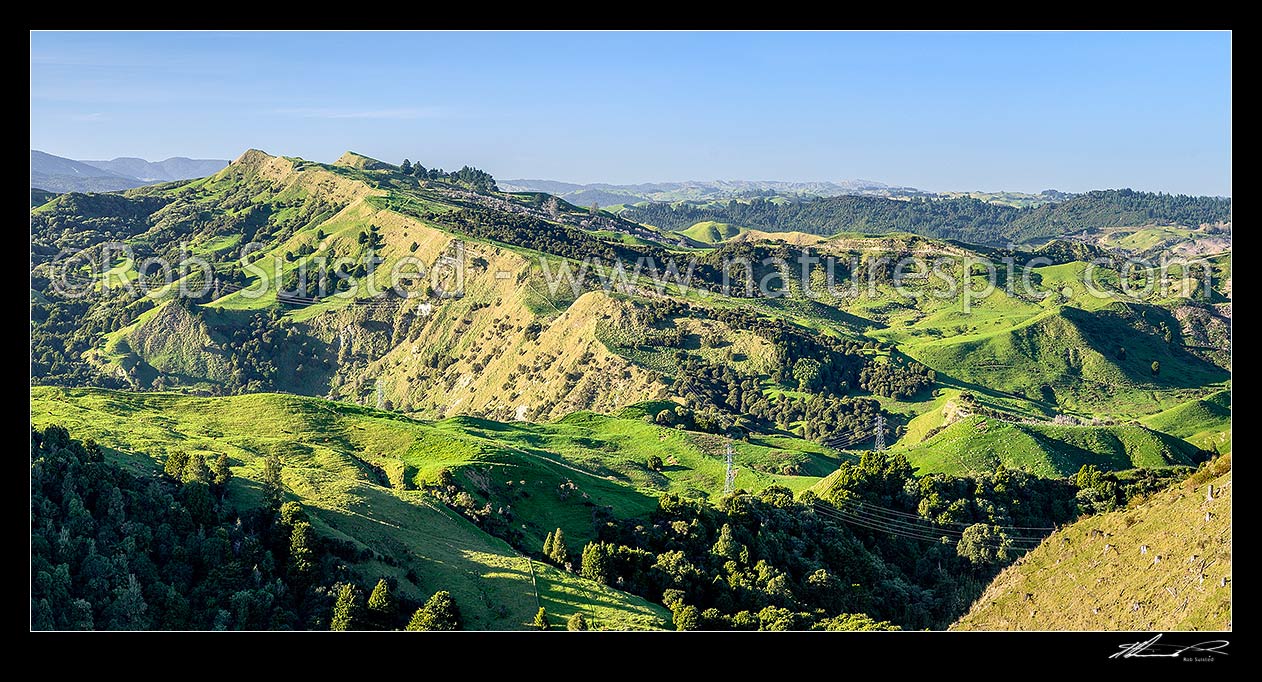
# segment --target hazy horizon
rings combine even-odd
[[[203,33],[32,32],[31,37],[31,148],[73,159],[235,158],[248,147],[328,163],[348,149],[398,164],[404,157],[432,167],[478,166],[498,178],[617,184],[729,180],[837,182],[859,178],[930,191],[1081,191],[1114,188],[1202,195],[1231,196],[1231,36],[1228,32],[848,33],[316,33],[294,32]]]

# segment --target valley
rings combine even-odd
[[[572,204],[592,188],[503,191],[485,171],[392,164],[348,151],[330,165],[250,149],[213,175],[105,193],[32,194],[32,425],[103,449],[103,464],[182,492],[191,482],[165,468],[172,456],[224,462],[231,479],[210,489],[222,519],[261,508],[259,528],[273,528],[268,505],[297,503],[333,554],[320,576],[367,592],[380,579],[416,608],[442,590],[456,601],[467,629],[531,629],[540,608],[560,628],[576,614],[599,629],[945,629],[955,623],[1026,627],[1009,604],[1014,583],[1081,527],[1129,513],[1168,517],[1159,500],[1231,457],[1231,200],[1113,191],[990,202],[975,196],[892,198],[880,193],[730,199],[675,197],[606,209]],[[332,595],[316,590],[284,616],[302,627],[327,628]],[[1171,251],[1184,258],[1146,283],[1124,264]],[[1206,612],[1176,623],[1221,626],[1221,606]],[[197,630],[221,617],[210,611],[180,622]]]

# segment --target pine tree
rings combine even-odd
[[[339,589],[332,613],[330,624],[330,630],[337,631],[353,630],[359,627],[360,596],[358,590],[353,584],[343,584]]]
[[[567,621],[567,630],[572,631],[586,631],[589,629],[586,620],[581,612],[575,612]]]
[[[569,560],[569,555],[563,532],[559,527],[555,532],[553,536],[552,550],[549,556],[557,566],[564,566]]]
[[[310,521],[305,509],[301,504],[295,501],[287,501],[280,506],[279,511],[279,521],[280,525],[291,531],[296,523],[300,521]]]
[[[232,476],[229,464],[229,460],[226,453],[220,453],[216,458],[211,468],[212,483],[221,488],[227,485]]]
[[[410,631],[451,631],[463,629],[462,617],[458,606],[450,593],[446,591],[438,591],[423,606],[414,613],[406,628]]]
[[[397,604],[390,590],[389,585],[385,579],[380,579],[372,591],[367,603],[368,618],[372,625],[379,629],[391,629],[397,610]]]
[[[188,460],[188,454],[181,450],[174,450],[168,453],[164,466],[164,472],[170,477],[178,481],[182,478],[183,472]]]
[[[205,461],[205,457],[199,453],[195,453],[190,455],[184,469],[181,479],[184,483],[193,482],[210,483],[212,478],[210,470]]]
[[[405,158],[402,163],[400,167],[401,171],[406,174],[410,174],[412,171],[412,165],[410,161]]]
[[[610,558],[609,548],[602,543],[593,541],[588,543],[583,549],[581,557],[580,571],[582,576],[603,584],[608,584],[610,579]]]
[[[279,506],[283,498],[282,462],[275,452],[268,454],[264,459],[263,484],[269,505],[275,508]]]
[[[548,621],[545,608],[540,607],[537,612],[533,624],[537,629],[545,631],[551,629],[550,623]]]
[[[316,536],[310,523],[306,521],[296,521],[293,526],[290,542],[289,570],[292,578],[299,581],[306,578],[314,567]]]
[[[553,533],[551,531],[547,533],[543,547],[544,556],[550,559],[552,555],[554,543]]]

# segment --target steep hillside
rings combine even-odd
[[[428,419],[465,415],[507,422],[548,422],[581,410],[609,414],[646,401],[678,406],[647,417],[701,431],[773,438],[800,437],[841,448],[866,447],[876,413],[884,413],[892,438],[909,447],[960,416],[933,400],[933,391],[969,392],[976,412],[1045,422],[1063,414],[1112,420],[1144,417],[1220,388],[1230,379],[1230,258],[1216,257],[1213,290],[1197,302],[1168,291],[1126,296],[1108,269],[1095,277],[1106,293],[1092,297],[1082,284],[1092,250],[1071,244],[1046,249],[1056,263],[1000,274],[1000,287],[989,293],[976,262],[1033,255],[898,232],[877,236],[843,232],[830,237],[702,222],[691,239],[569,204],[545,193],[500,193],[489,174],[467,167],[454,171],[398,166],[351,152],[329,165],[249,150],[213,176],[108,194],[63,194],[32,210],[33,359],[37,383],[166,390],[212,395],[278,391],[352,402]],[[149,256],[184,262],[190,254],[209,262],[212,273],[176,268],[172,277],[205,293],[182,298],[171,288],[147,293],[135,289],[162,274],[137,270]],[[1152,450],[1148,459],[1107,439],[1074,443],[1074,461],[1093,454],[1112,463],[1179,461],[1162,440],[1135,436]],[[58,293],[55,255],[83,249],[90,261],[64,276],[97,295],[69,300]],[[936,276],[899,270],[893,263],[905,257],[935,260],[936,271],[968,282],[970,294],[935,291]],[[796,260],[807,255],[836,259],[810,267],[803,282]],[[688,272],[653,280],[673,263]],[[116,241],[132,250],[124,257],[110,250]],[[391,290],[391,272],[410,269]],[[1032,292],[1001,286],[1029,281]]]
[[[1053,533],[1038,547],[1004,570],[952,630],[1232,630],[1232,562],[1231,539],[1232,480],[1229,456],[1213,462],[1191,479],[1130,508],[1084,519]],[[1207,496],[1208,486],[1214,487],[1212,500]]]
[[[963,382],[986,386],[1071,410],[1078,409],[1089,411],[1107,404],[1109,413],[1136,416],[1152,411],[1151,390],[1192,388],[1227,380],[1229,373],[1183,348],[1176,335],[1181,326],[1168,310],[1152,306],[1113,303],[1093,313],[1070,306],[1052,309],[1002,331],[956,336],[909,347],[909,355]]]
[[[434,483],[447,468],[475,495],[497,504],[512,501],[511,514],[524,523],[515,531],[529,546],[542,545],[545,533],[561,526],[575,541],[591,538],[591,506],[607,507],[620,516],[636,516],[653,509],[656,495],[666,492],[694,498],[716,497],[724,488],[723,438],[654,425],[632,414],[622,417],[578,413],[552,424],[504,423],[464,416],[430,423],[350,404],[275,394],[204,398],[165,393],[139,394],[103,390],[38,387],[32,390],[35,423],[55,423],[130,452],[157,452],[174,447],[250,458],[273,447],[305,455],[301,461],[326,483],[323,494],[335,499],[334,482],[315,470],[331,464],[334,472],[353,474],[356,468],[374,482],[399,492],[419,490]],[[827,449],[795,438],[760,437],[734,444],[740,469],[735,483],[750,491],[773,485],[804,489],[837,467],[838,458]],[[651,455],[664,461],[657,471],[647,466]],[[509,482],[499,481],[508,471]]]
[[[1195,464],[1198,457],[1198,449],[1177,438],[1137,425],[1101,426],[1061,426],[1046,424],[1011,423],[980,416],[971,416],[947,426],[923,441],[894,450],[905,455],[919,473],[947,473],[958,474],[970,471],[987,471],[999,466],[1027,471],[1044,477],[1060,477],[1072,475],[1084,465],[1091,464],[1103,470],[1123,470],[1138,467],[1158,467]]]
[[[259,504],[262,457],[273,452],[281,456],[285,488],[312,511],[319,533],[351,542],[380,559],[365,559],[356,566],[365,581],[393,575],[408,595],[421,599],[439,589],[453,592],[471,629],[527,629],[539,604],[561,618],[580,610],[610,629],[661,628],[668,620],[661,608],[615,590],[528,559],[410,483],[422,466],[431,477],[440,468],[480,462],[482,468],[468,467],[470,478],[507,475],[522,479],[550,511],[534,522],[584,521],[587,533],[574,532],[577,540],[590,533],[589,498],[625,513],[651,510],[652,499],[543,456],[498,457],[485,439],[441,426],[430,426],[357,407],[280,395],[260,395],[210,399],[156,393],[140,395],[96,390],[33,389],[33,425],[60,424],[109,448],[115,459],[141,472],[161,467],[158,459],[172,448],[205,455],[227,453],[235,476],[231,495],[243,508]],[[569,506],[555,498],[559,483],[577,480]]]
[[[105,357],[91,356],[106,374],[124,376],[133,386],[147,388],[154,377],[148,366],[167,374],[165,384],[227,389],[238,382],[220,359],[227,339],[239,338],[255,314],[276,305],[278,290],[301,263],[323,258],[355,257],[365,251],[365,235],[373,235],[380,283],[402,257],[411,256],[431,266],[457,253],[467,261],[458,298],[432,294],[416,302],[355,304],[356,297],[329,297],[315,305],[289,294],[286,321],[310,351],[304,358],[284,350],[275,359],[274,387],[306,394],[382,401],[396,409],[434,414],[478,414],[506,419],[556,418],[577,409],[611,410],[662,395],[662,385],[648,372],[608,352],[593,334],[597,318],[619,315],[617,302],[593,293],[574,303],[539,293],[547,290],[528,254],[498,244],[469,240],[416,217],[396,212],[375,200],[389,193],[363,173],[390,173],[386,164],[348,152],[336,166],[326,167],[250,150],[214,176],[170,188],[146,189],[131,199],[119,197],[131,213],[123,229],[136,233],[135,240],[153,243],[190,230],[194,250],[220,261],[230,283],[193,310],[195,319],[183,319],[181,324],[206,327],[195,335],[171,334],[175,308],[139,322],[104,343]],[[237,246],[260,241],[267,247],[242,268],[230,260]],[[262,296],[247,297],[252,273],[265,273],[273,278]],[[509,392],[500,387],[523,373],[531,376]],[[59,210],[90,216],[89,209],[72,205]]]
[[[1181,438],[1203,449],[1226,453],[1232,452],[1232,419],[1230,391],[1220,391],[1203,398],[1186,402],[1159,413],[1144,418],[1140,421],[1150,428]]]

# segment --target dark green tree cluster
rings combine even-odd
[[[859,375],[859,387],[879,396],[898,398],[909,398],[923,390],[936,380],[936,373],[921,363],[892,357],[889,362],[872,362],[865,365]]]
[[[72,386],[91,385],[109,388],[126,388],[126,382],[114,376],[100,373],[84,359],[84,353],[97,345],[102,334],[117,330],[129,322],[131,314],[124,309],[129,299],[117,298],[118,306],[104,301],[95,306],[96,314],[88,314],[94,307],[90,300],[67,300],[51,294],[41,299],[33,299],[31,307],[31,375],[33,384]]]
[[[498,241],[580,261],[588,258],[605,268],[620,262],[629,274],[640,264],[642,274],[650,274],[655,268],[663,277],[673,262],[682,276],[687,270],[686,259],[663,248],[650,245],[633,245],[601,239],[584,230],[557,224],[538,218],[474,207],[469,207],[450,213],[424,213],[417,216],[471,236]],[[693,286],[719,289],[721,282],[721,272],[702,262],[693,271]],[[591,289],[602,289],[615,285],[617,281],[602,279],[609,276],[602,268],[591,267],[584,272],[583,287]],[[578,277],[580,269],[576,267],[571,270]],[[558,261],[554,267],[562,267]]]
[[[225,494],[232,477],[228,458],[174,450],[167,454],[160,477],[142,476],[107,461],[97,444],[72,440],[64,428],[52,426],[32,432],[31,494],[32,498],[32,628],[37,630],[98,629],[158,630],[401,629],[414,604],[396,596],[391,579],[378,580],[365,602],[363,587],[345,580],[349,561],[366,558],[352,544],[319,538],[305,509],[295,501],[280,503],[279,461],[271,455],[265,459],[265,507],[242,511],[227,505]],[[426,629],[459,629],[462,621],[452,596],[442,591],[419,609],[429,615]]]
[[[1196,227],[1202,224],[1213,224],[1231,221],[1232,203],[1230,198],[1142,192],[1127,189],[1115,190],[1097,190],[1074,196],[1065,201],[1046,205],[1024,211],[1015,217],[1004,231],[1018,242],[1041,237],[1062,235],[1074,232],[1124,225],[1139,226],[1157,224]]]
[[[288,629],[322,628],[329,611],[330,596],[325,587],[342,562],[313,534],[300,506],[236,511],[221,496],[230,476],[225,459],[171,452],[161,478],[142,476],[106,461],[98,446],[72,440],[64,429],[54,426],[32,433],[32,627],[39,629]]]
[[[1084,513],[1101,513],[1125,507],[1135,499],[1152,495],[1194,472],[1193,467],[1183,466],[1165,467],[1158,469],[1145,468],[1122,472],[1105,472],[1093,465],[1085,464],[1071,479],[1078,488],[1077,505]]]
[[[124,240],[146,232],[152,226],[151,215],[171,202],[171,198],[150,196],[128,196],[112,193],[97,193],[91,194],[67,193],[58,196],[52,203],[31,214],[31,235],[33,250],[32,264],[49,261],[61,248],[77,251],[108,242]]]
[[[230,393],[266,391],[291,388],[312,377],[332,371],[334,350],[305,334],[284,317],[284,311],[278,307],[252,314],[239,326],[216,326],[215,331],[229,338],[234,351],[228,358],[229,378],[225,387]]]
[[[782,395],[765,398],[759,398],[749,406],[749,414],[772,423],[785,430],[797,429],[804,438],[821,442],[828,442],[845,435],[855,435],[870,431],[876,415],[881,412],[879,403],[869,398],[860,398],[825,396],[802,398]]]
[[[969,198],[935,199],[915,198],[907,201],[865,196],[838,196],[788,202],[774,201],[758,198],[746,201],[732,200],[725,205],[703,206],[686,203],[671,204],[653,203],[628,207],[626,214],[630,218],[668,229],[683,229],[699,221],[708,220],[733,223],[770,231],[795,231],[826,235],[847,231],[871,233],[906,232],[932,237],[957,239],[978,243],[992,243],[1005,225],[1018,213],[1018,209]]]
[[[377,582],[365,604],[362,589],[354,583],[342,583],[334,587],[335,597],[328,629],[335,631],[368,630],[448,631],[463,629],[463,620],[459,608],[451,594],[444,590],[434,594],[407,617],[409,602],[396,598],[392,591],[392,581],[384,578]],[[399,622],[402,615],[406,620]]]
[[[971,525],[1051,527],[1074,518],[1076,488],[1071,482],[1050,480],[1004,471],[970,477],[915,477],[904,457],[872,452],[855,464],[845,464],[826,502],[808,494],[797,500],[789,490],[773,486],[756,495],[739,494],[725,498],[716,505],[664,495],[649,522],[605,520],[598,528],[598,538],[582,550],[582,575],[659,601],[672,610],[677,629],[854,629],[900,626],[908,628],[945,627],[968,607],[1003,564],[1016,556],[1011,546],[1002,549],[988,530],[973,530],[961,545],[962,532]],[[942,542],[921,540],[922,533],[905,533],[903,524],[849,523],[871,518],[870,504],[902,514],[923,529],[942,528]],[[935,520],[948,518],[954,525],[938,526]]]
[[[863,392],[890,397],[910,397],[929,387],[937,378],[929,367],[891,351],[887,357],[876,357],[873,351],[885,350],[879,344],[810,333],[781,319],[768,318],[744,309],[709,310],[678,301],[662,300],[638,305],[641,321],[651,329],[671,325],[679,318],[718,319],[734,329],[751,331],[775,345],[775,365],[768,379],[813,395],[807,398],[765,395],[763,377],[742,373],[729,364],[712,363],[700,355],[675,350],[674,359],[678,369],[670,390],[685,401],[685,405],[668,407],[652,416],[658,424],[716,433],[729,433],[758,429],[759,422],[802,433],[803,437],[823,442],[857,430],[869,429],[880,405],[874,400],[848,395]]]
[[[489,173],[467,165],[456,171],[448,172],[438,168],[427,169],[419,163],[412,164],[407,158],[399,167],[402,173],[419,179],[461,185],[483,192],[498,191],[495,179]]]
[[[928,237],[998,245],[1118,225],[1170,224],[1192,226],[1231,221],[1231,199],[1148,193],[1125,189],[1095,191],[1037,207],[1022,209],[969,198],[915,198],[903,200],[861,196],[837,196],[786,202],[758,198],[743,201],[734,199],[723,205],[680,203],[651,203],[628,206],[624,216],[666,229],[679,230],[707,220],[743,225],[769,231],[797,231],[826,235],[847,231],[870,233],[908,232]]]

